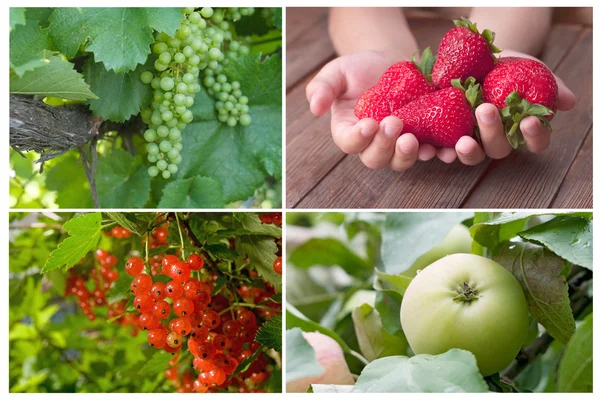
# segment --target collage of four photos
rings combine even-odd
[[[8,268],[7,393],[344,393],[593,393],[593,9],[589,7],[313,7],[88,7],[9,7],[9,89]]]

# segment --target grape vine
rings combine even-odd
[[[148,174],[152,177],[160,175],[166,180],[178,172],[178,166],[182,160],[181,151],[183,147],[181,131],[193,120],[192,107],[196,93],[204,86],[209,94],[216,99],[215,105],[219,121],[233,127],[237,125],[248,126],[252,122],[249,113],[248,97],[243,95],[239,81],[229,81],[224,69],[230,61],[249,52],[248,47],[233,39],[233,33],[229,30],[231,22],[254,13],[254,8],[238,8],[216,9],[205,7],[197,11],[193,8],[185,8],[179,29],[173,37],[163,32],[156,34],[152,49],[157,58],[154,63],[155,73],[148,71],[143,72],[140,77],[143,83],[151,85],[153,92],[153,101],[150,107],[141,112],[142,119],[149,126],[143,136],[147,143],[146,149],[148,161],[153,165],[148,168]]]

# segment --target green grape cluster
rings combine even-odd
[[[155,72],[146,71],[141,74],[142,83],[151,85],[153,91],[153,101],[150,107],[141,112],[141,117],[148,127],[143,136],[147,143],[148,161],[153,164],[148,170],[149,175],[153,177],[160,175],[166,179],[177,173],[178,167],[182,160],[182,130],[194,119],[190,108],[194,103],[195,96],[201,89],[201,82],[207,88],[207,92],[217,100],[216,105],[219,120],[233,127],[240,123],[243,127],[252,123],[249,113],[248,98],[242,94],[239,81],[229,82],[223,71],[225,65],[240,54],[248,54],[249,48],[232,39],[229,23],[226,19],[242,15],[242,8],[233,13],[226,9],[213,10],[209,6],[196,11],[192,8],[184,8],[184,17],[181,21],[181,25],[173,37],[161,32],[156,35],[152,50],[157,57],[154,64]],[[248,15],[250,8],[243,12]]]
[[[250,16],[254,14],[255,10],[254,8],[237,8],[231,7],[233,8],[228,8],[224,10],[224,18],[231,21],[236,21],[246,16]]]

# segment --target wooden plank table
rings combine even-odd
[[[319,69],[336,56],[328,37],[327,22],[328,8],[287,8],[287,165],[286,169],[287,207],[295,208],[592,208],[592,29],[587,26],[568,24],[555,24],[541,58],[567,85],[576,94],[578,102],[576,108],[567,113],[560,113],[551,121],[554,131],[550,147],[543,154],[533,154],[520,150],[501,160],[488,160],[474,167],[464,166],[458,161],[448,165],[436,159],[428,162],[419,162],[410,170],[400,173],[389,170],[370,170],[362,164],[357,156],[345,154],[335,146],[331,137],[329,114],[319,118],[310,113],[305,95],[306,85]],[[414,18],[409,21],[421,49],[430,46],[435,50],[442,36],[453,26],[450,20],[426,18]]]

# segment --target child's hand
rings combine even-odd
[[[373,119],[358,119],[354,113],[354,107],[359,97],[367,90],[376,84],[381,75],[393,64],[398,61],[396,56],[374,51],[363,51],[351,55],[339,57],[326,65],[307,86],[306,93],[312,113],[318,116],[323,115],[331,108],[331,129],[334,141],[341,150],[349,154],[358,154],[362,162],[369,168],[377,169],[389,166],[393,169],[399,171],[410,168],[417,159],[428,160],[435,156],[436,152],[432,145],[420,145],[415,137],[408,133],[399,137],[402,126],[400,119],[391,116],[386,118],[379,124]]]
[[[491,104],[487,103],[479,106],[476,110],[476,116],[480,130],[482,147],[472,138],[468,137],[461,138],[454,149],[438,149],[438,157],[446,162],[451,162],[458,157],[464,164],[471,165],[477,164],[484,160],[486,155],[494,159],[500,159],[509,155],[513,149],[507,140],[498,110]],[[538,118],[531,116],[521,120],[520,126],[528,150],[535,153],[543,152],[549,145],[551,136],[549,129],[542,124]],[[565,85],[560,78],[555,76],[558,86],[558,99],[556,104],[558,111],[567,111],[573,108],[576,102],[575,96]],[[504,50],[500,56],[505,57],[511,57],[534,58],[525,54]]]

